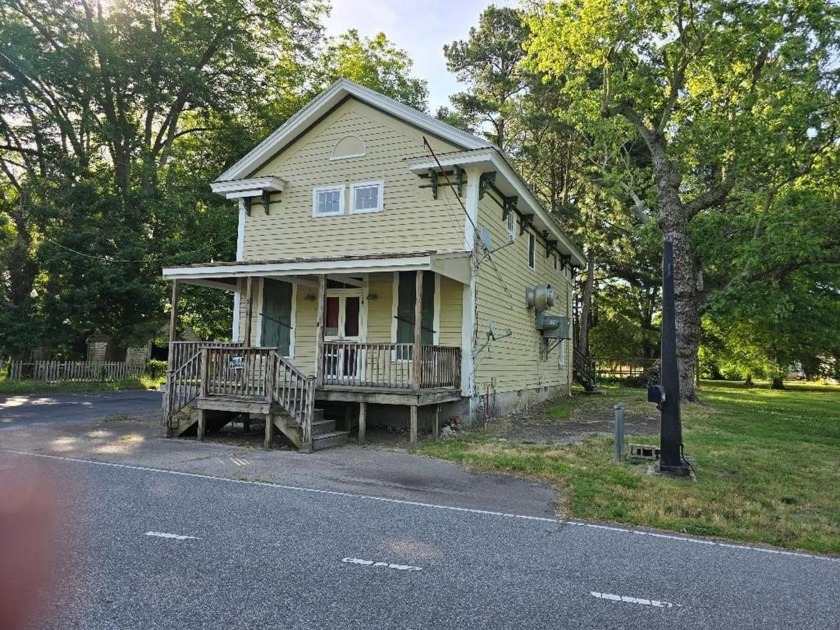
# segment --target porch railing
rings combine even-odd
[[[279,354],[276,348],[254,348],[238,345],[216,345],[200,348],[195,358],[187,361],[181,369],[198,364],[198,392],[192,397],[237,399],[249,401],[279,404],[289,417],[291,424],[301,428],[302,443],[310,443],[314,406],[315,378],[306,375]]]
[[[187,406],[198,396],[200,389],[201,366],[200,361],[201,355],[199,350],[188,358],[181,357],[181,364],[175,369],[167,372],[166,389],[163,399],[163,421],[165,426],[169,427],[173,426],[175,414]]]
[[[412,389],[414,380],[413,344],[399,343],[361,343],[337,341],[324,342],[324,359],[321,367],[324,377],[324,384],[328,386],[371,387],[387,389]],[[461,349],[457,347],[435,346],[423,346],[421,350],[420,373],[421,388],[460,388],[461,370]]]
[[[202,377],[200,397],[221,397],[251,400],[261,402],[271,402],[274,348],[216,347],[201,348]]]
[[[242,347],[241,343],[178,341],[172,341],[169,346],[168,365],[166,377],[166,389],[163,399],[163,424],[168,427],[173,426],[174,416],[197,398],[200,392],[202,369],[200,360],[201,356],[201,350],[205,348],[235,348]]]

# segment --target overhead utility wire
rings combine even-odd
[[[208,244],[200,248],[180,253],[172,257],[149,258],[133,260],[108,257],[108,256],[95,255],[82,252],[64,245],[46,236],[42,237],[44,240],[53,244],[60,248],[83,257],[109,263],[133,264],[140,263],[150,263],[155,262],[160,263],[173,261],[177,258],[186,255],[200,252],[212,247],[232,239],[237,235],[230,235],[222,239]]]
[[[486,256],[489,260],[503,288],[508,296],[513,300],[513,296],[508,288],[496,264],[486,243],[482,240],[482,244],[485,250]],[[437,165],[441,175],[445,178],[447,186],[452,188],[452,184],[447,174],[443,168],[436,155],[427,140],[423,135],[423,140],[426,147]],[[477,226],[470,215],[459,195],[455,195],[455,197],[472,227],[475,235],[479,233]]]

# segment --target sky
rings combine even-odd
[[[362,36],[372,37],[379,32],[384,32],[390,41],[407,52],[414,63],[413,76],[428,81],[429,93],[429,111],[433,114],[440,106],[449,105],[448,96],[464,89],[447,70],[442,46],[456,40],[466,40],[471,27],[477,26],[480,14],[490,3],[499,6],[516,6],[515,0],[425,0],[421,2],[411,2],[407,0],[332,0],[332,14],[326,21],[327,34],[332,36],[340,34],[351,28],[357,29]]]

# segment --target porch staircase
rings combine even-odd
[[[594,359],[589,355],[575,348],[573,356],[573,374],[575,381],[583,387],[585,391],[590,392],[595,391],[596,385],[596,371]]]
[[[206,432],[218,430],[237,416],[265,420],[265,448],[271,447],[275,428],[301,450],[322,450],[348,442],[348,432],[336,431],[335,420],[324,420],[322,410],[314,409],[314,377],[307,376],[272,348],[245,348],[238,344],[183,344],[170,360],[164,404],[163,421],[169,436],[195,434],[201,440]]]

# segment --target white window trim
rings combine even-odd
[[[384,189],[384,180],[377,180],[379,181],[362,182],[358,182],[350,184],[350,214],[361,214],[377,212],[382,212],[384,209],[383,197]],[[367,188],[369,187],[377,187],[378,191],[377,197],[378,201],[378,204],[376,208],[363,209],[355,209],[355,191],[360,188]]]
[[[528,260],[527,261],[529,269],[536,270],[537,247],[536,238],[534,234],[529,232],[528,237],[528,253],[527,251]],[[531,254],[532,250],[531,245],[533,242],[533,259]]]
[[[335,185],[314,187],[312,197],[312,216],[315,218],[335,216],[342,216],[345,212],[345,187],[342,183],[341,185]],[[339,191],[339,208],[338,212],[318,213],[318,194],[324,192],[334,192]]]
[[[517,232],[517,225],[516,216],[515,212],[511,211],[508,215],[506,224],[508,235],[508,240],[511,244],[516,240]]]

